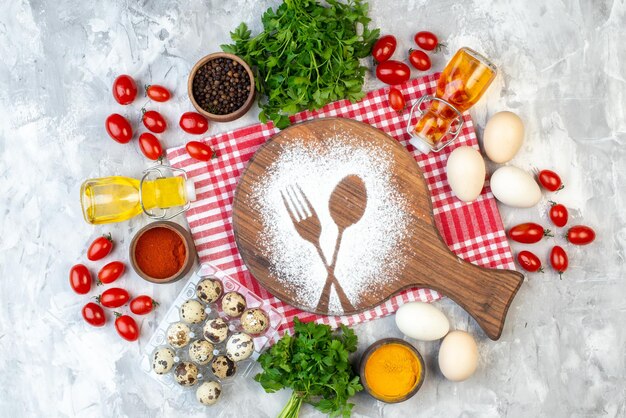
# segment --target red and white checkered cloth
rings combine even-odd
[[[339,317],[317,315],[301,311],[279,300],[265,290],[247,270],[236,247],[231,220],[233,196],[241,174],[249,160],[258,148],[279,131],[271,124],[258,124],[203,139],[217,152],[217,157],[208,162],[200,162],[190,158],[183,147],[168,149],[167,156],[172,166],[184,169],[196,183],[197,199],[186,214],[200,260],[215,265],[276,307],[287,319],[280,331],[284,332],[289,328],[295,315],[305,321],[314,320],[334,327],[341,323],[350,325],[388,315],[396,311],[400,305],[409,301],[431,301],[442,297],[431,289],[411,289],[401,292],[374,309],[355,315]],[[417,161],[423,172],[431,193],[435,220],[440,232],[450,249],[465,260],[485,267],[514,269],[513,259],[494,197],[487,184],[477,200],[471,203],[464,203],[454,197],[446,180],[445,166],[449,153],[458,146],[467,145],[479,149],[470,114],[464,114],[465,124],[459,137],[454,144],[437,153],[422,155],[407,143],[410,136],[406,132],[408,109],[400,114],[389,107],[387,97],[389,87],[367,93],[365,98],[356,104],[346,100],[332,103],[317,111],[304,111],[291,117],[294,123],[316,118],[331,117],[350,118],[367,123],[387,133],[406,146]],[[439,74],[422,77],[399,86],[409,104],[423,95],[433,94]]]

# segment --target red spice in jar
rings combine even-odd
[[[158,279],[163,279],[171,277],[180,270],[185,262],[186,254],[186,249],[182,238],[174,231],[168,228],[162,227],[157,227],[148,230],[141,235],[137,241],[135,248],[135,259],[138,268],[148,276]]]

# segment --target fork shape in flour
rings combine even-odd
[[[305,240],[313,244],[326,268],[328,275],[317,309],[318,313],[327,313],[330,296],[330,285],[334,285],[336,291],[344,312],[350,312],[355,310],[335,276],[334,272],[336,261],[336,256],[340,240],[336,244],[333,259],[330,265],[328,263],[320,247],[321,225],[318,215],[310,202],[298,184],[294,186],[288,186],[285,190],[281,191],[281,196],[286,209],[295,228],[299,235]]]

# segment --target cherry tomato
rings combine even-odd
[[[107,117],[105,123],[105,127],[107,132],[111,138],[118,142],[123,144],[127,143],[132,139],[133,133],[132,128],[128,120],[119,114],[114,113]]]
[[[193,158],[197,160],[204,161],[208,161],[215,156],[210,146],[202,142],[196,141],[191,141],[186,144],[186,149],[189,155]]]
[[[378,39],[374,45],[372,49],[372,55],[376,62],[380,63],[388,60],[392,56],[395,51],[397,44],[396,38],[391,35],[385,35]]]
[[[85,321],[89,324],[95,327],[102,327],[106,323],[106,319],[105,314],[103,308],[99,305],[92,302],[88,302],[82,309],[82,315]]]
[[[125,289],[119,288],[109,288],[103,292],[100,296],[96,297],[96,301],[100,303],[103,306],[109,308],[117,308],[122,306],[127,303],[130,298],[129,294]]]
[[[98,272],[98,276],[99,284],[109,284],[113,282],[119,278],[123,274],[125,270],[125,266],[122,262],[118,261],[114,261],[107,264]]]
[[[81,264],[77,264],[71,268],[69,278],[72,289],[78,294],[84,294],[88,293],[91,289],[92,282],[92,278],[91,274],[85,265]]]
[[[389,92],[388,99],[391,108],[397,111],[402,111],[406,107],[406,103],[401,91],[395,88],[391,88]]]
[[[542,272],[543,274],[543,269],[541,265],[541,261],[539,259],[536,255],[529,251],[522,251],[517,255],[517,260],[520,266],[525,270],[529,272]]]
[[[131,300],[130,305],[130,309],[132,313],[139,315],[144,315],[149,313],[158,306],[158,303],[148,296],[146,295],[141,295]]]
[[[116,312],[115,328],[120,336],[124,339],[131,342],[136,341],[139,337],[139,329],[136,322],[133,318],[128,315],[122,315]]]
[[[550,256],[550,262],[554,270],[558,272],[561,279],[563,274],[567,270],[568,266],[568,257],[566,253],[562,247],[558,246],[554,246],[551,251]]]
[[[165,131],[167,127],[167,123],[163,117],[159,112],[153,110],[145,111],[144,109],[142,120],[145,127],[149,130],[155,133],[161,133]]]
[[[107,256],[112,250],[113,246],[113,242],[110,234],[109,234],[96,238],[89,247],[87,253],[87,258],[91,261],[96,261],[101,259]]]
[[[589,244],[594,241],[596,236],[595,231],[591,228],[587,226],[583,225],[577,225],[570,228],[567,233],[566,237],[569,242],[576,245],[585,245]]]
[[[125,75],[119,75],[114,81],[112,90],[113,96],[118,103],[122,105],[127,105],[133,102],[136,97],[137,93],[137,88],[135,82],[131,76]]]
[[[559,176],[554,172],[550,170],[541,170],[538,174],[538,179],[543,188],[549,191],[555,192],[564,188],[564,186]]]
[[[387,84],[393,85],[400,84],[409,80],[410,76],[410,68],[405,64],[401,62],[393,60],[389,60],[383,62],[377,66],[376,71],[376,75],[379,80]]]
[[[194,112],[185,112],[181,117],[179,123],[180,127],[186,132],[190,134],[201,134],[205,133],[208,129],[208,120],[202,115],[198,113]]]
[[[425,31],[420,31],[414,36],[414,40],[417,45],[424,50],[431,51],[435,49],[440,45],[437,36],[431,32]]]
[[[148,159],[157,161],[163,154],[163,149],[160,142],[156,136],[150,133],[142,133],[139,137],[139,145],[142,152]]]
[[[541,225],[534,223],[525,223],[515,226],[510,229],[508,234],[509,238],[514,241],[526,244],[530,244],[539,242],[544,236],[552,237],[553,236],[550,232],[550,230],[545,230]]]
[[[165,102],[170,99],[171,96],[169,91],[165,87],[158,85],[147,85],[146,88],[146,95],[152,100],[159,102]]]
[[[554,225],[558,227],[563,227],[567,224],[568,218],[568,210],[564,205],[555,203],[551,201],[552,205],[549,211],[549,216]]]
[[[422,51],[418,50],[410,50],[409,60],[413,67],[421,71],[425,71],[431,68],[431,63],[430,59],[426,53]]]

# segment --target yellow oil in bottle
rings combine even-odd
[[[457,114],[455,109],[462,113],[472,107],[480,98],[495,78],[497,70],[493,64],[476,52],[468,48],[460,48],[444,69],[438,81],[435,97],[442,99],[449,104],[436,101],[432,102],[418,121],[414,129],[415,134],[430,144],[435,145],[446,136]]]
[[[81,202],[83,214],[86,221],[91,224],[99,224],[125,221],[140,214],[143,210],[139,198],[141,193],[143,205],[146,210],[158,208],[162,209],[185,205],[188,201],[188,191],[185,184],[185,179],[181,177],[172,177],[158,178],[144,181],[140,188],[140,180],[119,176],[108,177],[86,180],[81,187]]]
[[[436,96],[441,98],[452,104],[455,108],[461,112],[468,110],[478,101],[494,79],[497,71],[495,67],[485,58],[476,52],[468,48],[461,48],[454,56],[445,68],[438,81]]]

